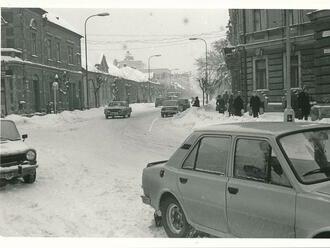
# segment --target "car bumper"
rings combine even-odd
[[[161,111],[162,114],[176,114],[180,111],[176,110],[168,110],[164,111]]]
[[[123,111],[124,112],[106,112],[105,115],[112,116],[117,116],[126,115],[127,113]]]
[[[142,201],[144,204],[151,205],[151,201],[150,197],[143,195],[141,196],[142,200]]]
[[[6,179],[8,180],[17,177],[22,177],[29,174],[37,168],[38,166],[37,164],[33,165],[29,164],[22,164],[24,165],[19,165],[7,167],[0,167],[0,179]]]

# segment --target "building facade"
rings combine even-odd
[[[82,90],[81,51],[80,40],[82,36],[77,32],[71,28],[63,25],[63,20],[49,14],[44,10],[39,8],[1,8],[1,16],[3,19],[1,31],[1,67],[2,71],[1,80],[1,110],[3,114],[20,113],[26,113],[46,112],[50,102],[54,102],[54,96],[56,93],[57,106],[58,110],[68,109],[69,110],[82,108],[83,96]],[[58,86],[54,91],[53,84],[54,81],[58,81]]]
[[[241,91],[246,104],[252,91],[256,90],[261,92],[268,97],[268,102],[278,107],[282,101],[285,94],[286,76],[286,48],[285,41],[286,39],[285,28],[287,21],[290,26],[291,62],[290,68],[291,70],[291,89],[307,87],[310,93],[315,100],[324,101],[330,98],[330,83],[329,78],[323,73],[327,73],[325,68],[329,68],[329,54],[324,52],[326,48],[330,46],[330,42],[327,32],[325,37],[321,36],[330,29],[329,15],[329,10],[322,10],[316,11],[305,9],[301,10],[297,9],[292,10],[274,9],[231,9],[229,12],[230,18],[228,36],[231,46],[224,49],[227,66],[231,72],[232,80],[232,92]],[[286,11],[288,11],[289,20],[286,20]],[[322,77],[322,81],[318,80]]]

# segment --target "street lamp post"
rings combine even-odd
[[[290,34],[289,14],[289,10],[285,10],[286,28],[286,90],[287,94],[286,99],[287,105],[286,103],[286,108],[284,111],[284,122],[294,122],[295,118],[294,113],[294,111],[291,106],[291,53]]]
[[[159,57],[162,55],[160,54],[155,54],[157,55],[153,55],[149,56],[148,61],[148,89],[149,87],[148,92],[149,98],[149,102],[151,102],[151,97],[150,88],[151,84],[150,79],[151,81],[150,74],[150,59],[153,57]]]
[[[57,98],[56,100],[58,85],[58,76],[56,73],[54,81],[52,85],[53,86],[54,100],[54,114],[56,114]]]
[[[87,36],[86,32],[87,26],[87,21],[91,18],[97,16],[101,16],[101,17],[105,16],[109,16],[109,13],[105,12],[103,13],[95,14],[87,17],[84,24],[85,43],[85,55],[86,73],[86,92],[87,108],[89,108],[89,92],[88,75],[88,70],[87,53]]]
[[[189,38],[189,40],[202,40],[205,44],[205,84],[207,88],[208,85],[208,60],[207,51],[208,53],[207,43],[205,39],[201,38]],[[208,104],[208,94],[206,94],[207,98],[206,96],[206,104]],[[203,107],[204,105],[204,89],[203,90]],[[202,87],[204,88],[204,86]]]

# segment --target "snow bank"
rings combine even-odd
[[[77,123],[82,122],[93,119],[98,118],[104,117],[103,114],[104,107],[100,107],[98,108],[94,108],[87,110],[82,111],[80,110],[68,111],[64,111],[60,113],[56,114],[50,114],[42,116],[25,117],[18,115],[8,115],[5,119],[14,121],[18,125],[29,125],[37,127],[45,127],[58,126],[73,123]],[[134,104],[129,104],[132,108],[133,114],[144,112],[155,108],[153,103],[136,103]]]
[[[197,108],[193,107],[183,112],[178,114],[173,117],[172,122],[175,126],[185,127],[187,128],[194,129],[210,125],[227,123],[246,122],[258,121],[273,122],[283,122],[283,112],[269,112],[265,113],[258,118],[254,118],[247,113],[245,113],[242,117],[234,116],[228,116],[228,113],[223,114],[219,114],[219,113],[215,111],[215,104],[210,104],[203,107]],[[326,118],[316,122],[321,123],[330,123],[330,118]],[[304,120],[295,120],[299,122]]]

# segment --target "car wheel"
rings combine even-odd
[[[183,238],[188,236],[191,230],[191,226],[190,225],[187,221],[181,206],[175,198],[169,197],[163,201],[162,206],[161,204],[162,221],[165,231],[169,237],[179,238]]]
[[[30,184],[34,183],[36,179],[36,172],[35,172],[31,174],[29,174],[23,177],[24,182]]]

